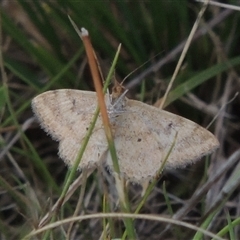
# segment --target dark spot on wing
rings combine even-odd
[[[174,128],[174,123],[172,121],[168,123],[166,128],[165,129],[168,133],[172,132],[172,131]]]
[[[71,98],[71,96],[69,96],[69,100],[71,101],[72,105],[71,106],[71,110],[77,114],[78,115],[81,113],[77,111],[79,110],[76,109],[76,100]]]
[[[137,142],[141,142],[142,140],[143,139],[139,138],[138,137]]]

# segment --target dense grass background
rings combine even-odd
[[[68,169],[57,155],[57,144],[39,128],[38,123],[34,120],[30,105],[32,98],[38,94],[50,89],[66,88],[94,90],[82,43],[67,17],[68,13],[78,26],[88,29],[105,77],[108,72],[119,43],[123,43],[116,69],[116,76],[119,81],[140,66],[125,82],[125,86],[129,88],[129,97],[153,104],[163,96],[175,68],[183,47],[183,43],[188,36],[203,4],[187,1],[70,1],[1,1],[1,25],[2,29],[1,50],[3,56],[6,78],[2,75],[0,91],[1,143],[0,161],[1,167],[0,181],[1,191],[0,206],[1,212],[0,225],[1,239],[20,239],[38,227],[40,221],[50,210],[59,197],[68,174]],[[190,47],[167,101],[167,110],[188,118],[206,127],[216,115],[217,118],[210,128],[222,144],[216,153],[183,170],[165,171],[140,211],[150,218],[154,215],[162,216],[192,224],[229,239],[237,239],[240,234],[239,181],[240,171],[238,161],[240,157],[239,144],[239,117],[240,101],[239,96],[232,98],[239,91],[240,83],[239,77],[240,51],[239,45],[240,33],[239,12],[209,5],[203,17],[197,33]],[[72,216],[75,210],[81,194],[77,216],[86,216],[91,213],[118,212],[116,194],[108,174],[103,179],[98,172],[94,172],[86,181],[86,190],[78,188],[52,221],[62,220]],[[92,218],[85,221],[76,221],[70,232],[68,224],[44,232],[31,239],[64,239],[68,237],[72,239],[97,239],[108,235],[112,238],[121,237],[125,229],[120,220],[112,221]],[[170,225],[159,220],[139,220],[134,221],[136,233],[139,239],[203,239],[201,232],[179,225]],[[132,212],[134,212],[141,198],[141,186],[134,185],[129,187],[128,193]]]

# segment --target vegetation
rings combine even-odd
[[[129,184],[125,193],[129,200],[129,205],[124,213],[120,207],[113,178],[107,170],[89,172],[85,174],[76,173],[74,184],[64,199],[60,197],[71,173],[57,154],[58,144],[43,132],[33,115],[30,105],[33,97],[47,90],[66,88],[94,91],[94,85],[87,63],[85,51],[82,42],[69,20],[68,14],[79,28],[84,27],[88,30],[105,78],[106,77],[120,43],[122,44],[115,71],[116,78],[120,81],[131,73],[124,83],[125,87],[129,88],[128,97],[159,106],[168,86],[188,37],[197,18],[203,9],[203,3],[184,1],[27,1],[19,0],[13,1],[3,0],[1,4],[1,39],[0,134],[0,161],[1,166],[0,183],[1,194],[0,203],[1,210],[0,229],[1,239],[112,239],[116,238],[161,239],[202,239],[206,236],[231,239],[236,239],[240,236],[239,197],[240,168],[238,162],[240,158],[239,141],[239,118],[240,100],[237,94],[240,87],[238,68],[240,64],[239,39],[239,15],[237,11],[209,5],[200,20],[199,24],[164,106],[167,110],[192,120],[205,127],[211,122],[209,129],[219,139],[220,147],[215,153],[186,168],[168,171],[164,170],[157,182],[150,186],[143,198],[141,186]]]

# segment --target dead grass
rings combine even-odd
[[[141,2],[134,12],[132,3],[123,2],[109,5],[111,12],[100,8],[97,2],[91,8],[86,4],[68,5],[53,3],[44,5],[19,1],[20,5],[13,1],[3,6],[1,48],[4,63],[1,64],[2,84],[0,88],[0,139],[1,147],[0,156],[1,172],[0,177],[1,205],[0,229],[1,239],[21,239],[32,233],[31,239],[105,239],[122,237],[125,230],[118,204],[119,200],[113,178],[105,168],[93,172],[79,173],[64,199],[64,204],[57,202],[70,172],[57,155],[57,143],[44,133],[34,119],[30,106],[31,98],[48,89],[72,88],[93,90],[93,86],[81,44],[67,19],[66,8],[79,26],[84,25],[90,32],[94,46],[98,53],[104,74],[109,69],[118,43],[122,41],[122,49],[116,71],[117,78],[123,77],[147,60],[151,60],[141,69],[132,75],[132,79],[126,80],[130,98],[142,99],[146,102],[153,104],[162,96],[165,91],[187,37],[200,9],[198,4],[182,4],[167,2],[155,6],[150,3]],[[167,100],[167,110],[188,118],[206,127],[216,115],[216,120],[209,128],[220,141],[221,146],[211,157],[203,159],[196,164],[180,170],[165,171],[145,201],[134,221],[135,234],[140,239],[205,239],[201,229],[228,239],[237,239],[240,234],[239,225],[240,206],[239,201],[239,161],[240,157],[239,142],[239,118],[240,100],[239,96],[234,97],[240,86],[238,66],[240,62],[238,45],[239,33],[239,13],[214,7],[209,7],[203,17],[193,41]],[[131,214],[135,211],[141,201],[141,188],[137,185],[129,184],[126,193],[129,199]],[[160,57],[151,58],[161,51]],[[43,232],[35,235],[35,229]],[[53,214],[59,205],[58,214]],[[49,223],[56,224],[53,229]]]

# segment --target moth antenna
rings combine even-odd
[[[131,72],[124,78],[120,84],[122,85],[126,79],[130,76],[135,72],[141,68],[153,59],[155,58],[163,52],[160,52],[158,53],[142,64]]]

